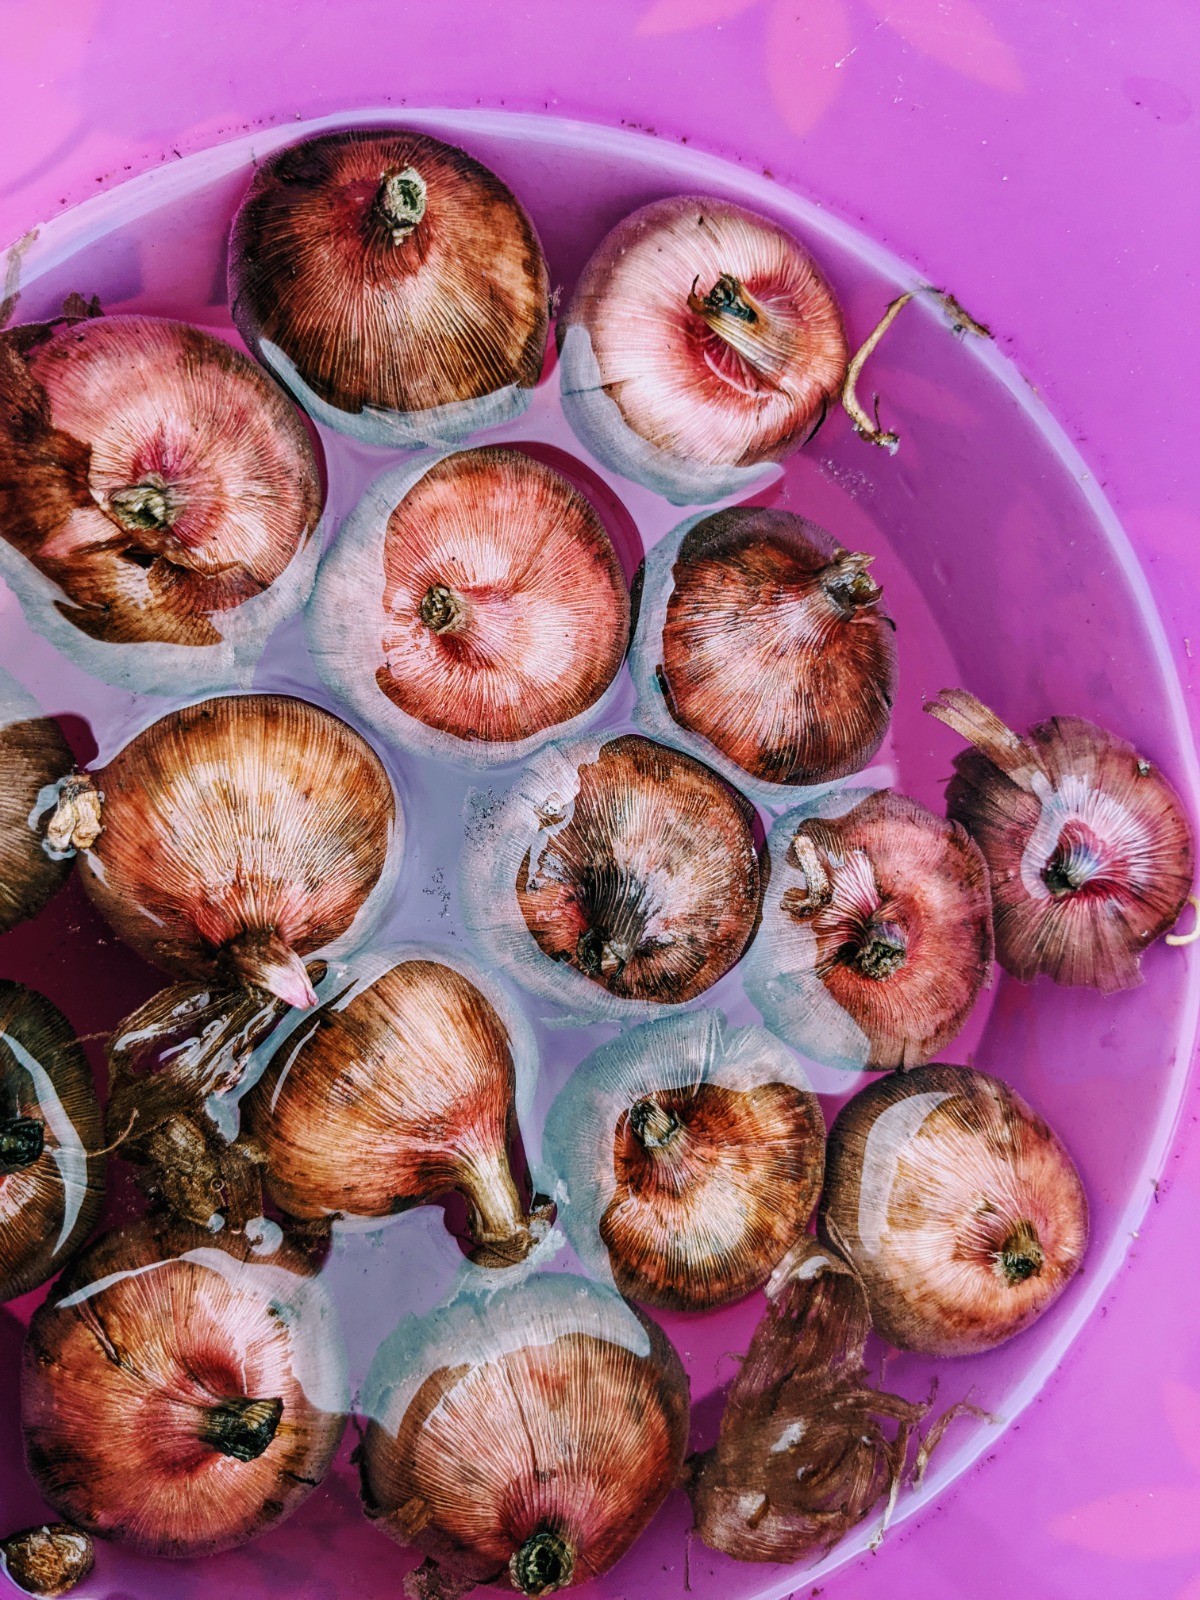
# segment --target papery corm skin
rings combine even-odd
[[[147,1554],[181,1558],[211,1554],[246,1542],[293,1512],[321,1480],[342,1437],[347,1399],[344,1356],[331,1304],[304,1260],[285,1247],[260,1256],[245,1235],[218,1235],[157,1218],[105,1234],[75,1265],[34,1317],[25,1346],[22,1380],[22,1418],[28,1464],[44,1496],[74,1525]]]
[[[1088,1202],[1076,1168],[1056,1133],[1005,1082],[963,1066],[929,1065],[889,1075],[864,1088],[843,1106],[829,1133],[826,1183],[818,1215],[819,1234],[846,1257],[864,1282],[875,1330],[895,1346],[936,1355],[961,1355],[991,1349],[1034,1323],[1055,1301],[1082,1266],[1088,1238]]]
[[[248,343],[324,421],[377,442],[387,442],[389,416],[425,416],[457,438],[482,423],[504,420],[488,403],[501,396],[509,413],[521,410],[541,372],[548,320],[549,282],[537,234],[517,200],[493,173],[460,149],[402,128],[354,128],[323,133],[275,152],[262,161],[234,222],[230,250],[230,303],[235,323]]]
[[[141,316],[112,316],[18,326],[0,334],[0,534],[61,591],[57,611],[85,635],[110,644],[215,645],[221,641],[231,613],[275,584],[316,530],[323,499],[316,457],[302,420],[281,389],[238,350],[209,333],[180,322]]]
[[[1058,717],[1036,724],[1023,740],[965,690],[945,690],[925,708],[976,746],[955,757],[956,774],[947,788],[947,813],[964,825],[980,845],[991,873],[997,958],[1006,971],[1027,982],[1044,973],[1058,984],[1088,986],[1108,993],[1140,984],[1142,952],[1175,924],[1192,888],[1195,860],[1194,834],[1179,797],[1159,770],[1126,741],[1081,718]]]
[[[134,737],[92,780],[101,797],[99,835],[80,857],[83,886],[117,932],[145,958],[175,975],[221,979],[264,989],[297,1006],[316,1003],[302,958],[345,935],[403,842],[403,816],[385,769],[368,744],[338,717],[298,699],[274,694],[217,697],[170,713]]]

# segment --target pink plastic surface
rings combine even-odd
[[[402,114],[464,143],[513,182],[543,231],[556,281],[567,284],[608,221],[654,193],[717,187],[790,220],[829,265],[860,336],[891,291],[915,276],[832,218],[859,222],[997,329],[999,347],[957,344],[934,311],[911,309],[870,377],[904,442],[893,462],[838,427],[789,474],[787,503],[876,549],[901,622],[902,702],[894,753],[906,788],[933,803],[953,744],[913,711],[956,658],[967,683],[1019,723],[1056,708],[1096,716],[1137,739],[1181,785],[1195,774],[1178,678],[1195,620],[1197,461],[1180,440],[1195,393],[1178,319],[1186,284],[1180,224],[1168,201],[1192,125],[1186,16],[1165,6],[1122,31],[1072,7],[881,4],[644,0],[644,4],[342,8],[337,12],[215,6],[169,21],[124,3],[63,9],[52,25],[12,5],[0,117],[16,116],[0,209],[4,239],[135,168],[233,136],[238,118],[275,120],[397,99],[397,73],[409,103],[508,106],[655,125],[746,159],[742,174],[698,163],[675,143],[492,118]],[[943,1395],[970,1384],[1008,1417],[1041,1395],[999,1438],[967,1426],[951,1437],[926,1489],[939,1506],[894,1529],[880,1551],[824,1578],[718,1565],[694,1546],[692,1588],[710,1595],[892,1594],[1182,1597],[1200,1595],[1200,1348],[1194,1335],[1200,1292],[1188,1281],[1200,1152],[1184,1138],[1167,1164],[1195,1028],[1195,959],[1160,947],[1148,958],[1146,988],[1113,1001],[1002,984],[976,1060],[1016,1082],[1061,1128],[1083,1166],[1097,1221],[1087,1276],[1036,1331],[986,1361],[943,1365]],[[396,1592],[391,1548],[357,1522],[345,1476],[284,1531],[193,1573],[105,1555],[87,1594],[382,1595]],[[19,313],[35,315],[61,290],[98,288],[107,302],[220,321],[212,238],[245,179],[245,149],[207,211],[180,210],[177,232],[127,230],[87,282],[45,279]],[[151,975],[101,950],[102,991],[74,968],[65,935],[98,928],[73,888],[21,940],[0,947],[3,972],[39,984],[87,1031],[149,990]],[[675,1500],[657,1532],[607,1582],[611,1596],[680,1594],[684,1506]],[[705,1323],[675,1319],[670,1330],[690,1358],[699,1399],[721,1378],[720,1355],[746,1340],[750,1306]],[[343,510],[383,457],[345,451],[332,488]],[[45,644],[20,648],[23,675],[42,689],[65,688]],[[43,272],[82,221],[68,218],[38,239],[28,267]],[[38,1516],[37,1499],[10,1474],[0,1479],[6,1521]],[[1165,635],[1110,504],[1133,536],[1167,622]],[[410,911],[437,928],[420,871],[410,879]],[[505,431],[576,450],[550,422]],[[1062,433],[999,352],[1055,401]],[[6,1462],[17,1456],[8,1393],[1,1394]],[[981,1449],[989,1459],[943,1494],[944,1485]],[[377,1334],[366,1315],[351,1330],[363,1351]],[[190,188],[182,168],[145,193]],[[4,1373],[19,1331],[3,1316]],[[1063,1347],[1090,1312],[1086,1331],[1051,1377]],[[827,203],[827,216],[789,198],[789,190]],[[701,1435],[716,1421],[713,1402],[697,1407]],[[103,203],[128,221],[128,194]],[[643,504],[620,491],[647,533]]]

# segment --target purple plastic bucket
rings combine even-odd
[[[885,761],[904,790],[937,807],[955,742],[920,714],[921,698],[962,681],[1021,727],[1055,709],[1092,717],[1135,739],[1194,798],[1197,775],[1179,683],[1143,574],[1110,508],[1068,438],[994,344],[955,338],[937,302],[918,295],[873,361],[869,381],[903,443],[894,459],[855,440],[843,418],[824,429],[769,497],[833,529],[850,547],[871,549],[901,631],[899,708]],[[977,1064],[1013,1082],[1059,1129],[1078,1161],[1091,1197],[1094,1233],[1086,1273],[1036,1329],[989,1357],[936,1365],[947,1401],[964,1391],[1011,1423],[1038,1393],[1108,1289],[1160,1179],[1182,1103],[1199,1002],[1195,964],[1161,946],[1148,954],[1143,988],[1112,999],[1002,981],[951,1058],[970,1050]],[[655,195],[686,191],[728,194],[788,224],[816,253],[842,299],[852,339],[863,336],[891,295],[923,280],[875,244],[774,182],[662,141],[537,115],[404,110],[402,120],[462,144],[498,171],[523,199],[544,238],[554,281],[569,289],[585,257],[613,220]],[[256,156],[304,130],[296,124],[203,151],[106,193],[44,227],[21,261],[22,319],[53,313],[69,291],[98,292],[106,308],[172,314],[224,331],[223,234]],[[105,1549],[85,1594],[381,1595],[396,1592],[397,1552],[361,1522],[344,1451],[339,1472],[292,1522],[239,1553],[172,1568]],[[43,988],[83,1032],[105,1027],[155,986],[155,976],[114,944],[72,886],[35,925],[0,942],[0,971]],[[355,1377],[408,1298],[395,1285],[421,1279],[421,1300],[432,1305],[457,1263],[439,1211],[402,1217],[375,1246],[352,1241],[330,1276],[353,1299],[349,1330]],[[693,1544],[689,1575],[692,1593],[767,1598],[820,1587],[847,1598],[879,1583],[895,1542],[923,1551],[916,1572],[969,1558],[971,1523],[955,1531],[955,1509],[906,1537],[897,1527],[868,1575],[825,1576],[863,1547],[877,1525],[870,1521],[822,1566],[796,1572],[733,1566]],[[473,782],[396,758],[419,843],[387,930],[395,937],[443,938],[456,927],[456,905],[428,892],[438,871],[452,881],[455,802]],[[170,702],[137,702],[80,675],[26,627],[11,599],[0,612],[0,661],[30,685],[47,710],[86,716],[103,752]],[[692,1373],[697,1443],[711,1440],[732,1350],[743,1349],[760,1302],[708,1317],[665,1319]],[[675,1495],[648,1536],[594,1592],[627,1599],[683,1593],[686,1503]],[[569,452],[610,484],[649,544],[683,515],[590,462],[558,417],[551,371],[526,418],[486,437],[532,441]],[[903,1518],[939,1496],[976,1457],[1015,1445],[998,1427],[962,1422],[949,1437],[920,1493],[901,1500]],[[333,518],[341,518],[392,456],[325,436]],[[329,702],[290,635],[274,644],[257,681]],[[541,1032],[546,1074],[537,1111],[597,1036]],[[0,1481],[0,1501],[15,1524],[42,1514],[17,1464],[15,1434]],[[888,1364],[888,1385],[924,1394],[932,1367],[909,1357]],[[704,998],[738,1021],[753,1019],[734,976]],[[853,1081],[826,1073],[818,1082],[830,1108]],[[624,727],[631,697],[624,695],[607,724]],[[373,1251],[365,1297],[358,1252]],[[11,1393],[2,1394],[6,1428],[13,1430]],[[1003,1530],[1004,1505],[982,1513]],[[356,122],[397,112],[354,112]]]

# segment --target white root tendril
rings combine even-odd
[[[88,1159],[94,1159],[108,1154],[116,1150],[129,1138],[140,1111],[135,1107],[131,1111],[124,1129],[117,1137],[98,1149],[86,1151]]]
[[[1200,897],[1194,893],[1188,895],[1186,903],[1192,908],[1194,917],[1194,925],[1190,932],[1183,934],[1166,934],[1165,939],[1166,944],[1175,947],[1185,947],[1200,942]]]
[[[883,1542],[892,1519],[898,1500],[901,1484],[900,1476],[896,1475],[892,1480],[885,1509],[879,1526],[868,1542],[867,1548],[873,1553],[879,1549]]]
[[[881,320],[856,352],[848,366],[841,396],[843,406],[853,423],[855,432],[864,439],[895,454],[899,447],[899,434],[881,429],[877,413],[873,419],[863,407],[857,396],[856,385],[866,362],[900,311],[913,297],[912,292],[905,292],[889,304]]]
[[[77,772],[63,780],[60,786],[58,801],[46,829],[46,843],[54,852],[65,853],[74,850],[89,850],[102,832],[101,796],[89,775]]]

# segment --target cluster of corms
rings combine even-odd
[[[470,156],[416,133],[378,128],[321,134],[262,162],[233,224],[229,301],[244,342],[322,424],[372,443],[434,448],[377,481],[321,563],[309,609],[312,657],[331,687],[386,744],[475,765],[533,758],[500,804],[476,810],[463,851],[464,912],[491,966],[577,1015],[636,1022],[577,1069],[551,1111],[544,1141],[559,1219],[592,1277],[518,1270],[503,1291],[463,1297],[383,1344],[358,1408],[370,1419],[359,1456],[367,1515],[426,1558],[407,1592],[442,1599],[490,1581],[542,1596],[602,1573],[629,1548],[677,1481],[687,1484],[702,1539],[740,1559],[791,1561],[829,1547],[899,1487],[928,1409],[872,1387],[863,1352],[871,1328],[902,1349],[954,1355],[991,1348],[1037,1319],[1082,1263],[1087,1201],[1054,1132],[1004,1083],[963,1066],[929,1064],[960,1031],[992,968],[1110,991],[1137,983],[1141,952],[1176,921],[1192,887],[1192,835],[1170,786],[1127,742],[1083,720],[1057,716],[1020,737],[964,690],[926,707],[968,740],[941,817],[893,791],[795,792],[861,772],[885,737],[894,690],[894,639],[870,561],[794,514],[743,506],[691,518],[646,556],[637,607],[599,511],[575,483],[521,448],[452,448],[475,430],[517,417],[542,373],[551,296],[534,227],[505,185]],[[524,1015],[481,965],[441,949],[362,950],[391,893],[404,845],[404,815],[385,768],[366,740],[332,713],[283,695],[223,694],[162,716],[96,772],[78,772],[60,731],[12,686],[0,697],[0,931],[38,912],[76,860],[86,890],[123,941],[177,979],[112,1034],[106,1125],[80,1044],[47,999],[0,982],[0,1299],[65,1272],[28,1334],[21,1403],[30,1470],[65,1521],[4,1542],[8,1573],[36,1594],[62,1594],[90,1568],[92,1534],[168,1557],[235,1546],[289,1515],[329,1468],[350,1408],[342,1346],[318,1269],[334,1218],[378,1218],[453,1190],[465,1197],[473,1260],[500,1273],[536,1259],[553,1208],[524,1200],[510,1163],[517,1085],[537,1059]],[[309,431],[273,379],[227,344],[180,323],[118,316],[73,298],[62,319],[0,334],[0,532],[22,559],[11,576],[32,619],[94,672],[133,683],[148,649],[159,683],[232,640],[242,661],[308,593],[320,548],[321,483]],[[798,445],[853,381],[837,303],[807,253],[779,227],[725,201],[682,197],[647,205],[603,240],[557,325],[564,413],[597,460],[682,504],[731,497]],[[678,1356],[643,1306],[701,1313],[767,1287],[768,1307],[730,1392],[716,1448],[687,1461],[688,1387]],[[141,1170],[152,1209],[78,1253],[101,1209],[106,1139]],[[797,1052],[883,1073],[826,1127]],[[745,984],[768,1026],[730,1029],[716,1010],[681,1010],[745,957]],[[644,734],[587,734],[628,655]],[[787,810],[764,846],[745,792]]]

